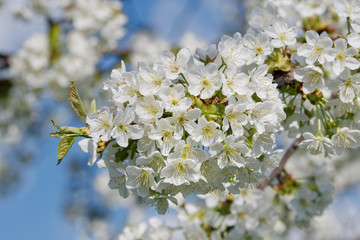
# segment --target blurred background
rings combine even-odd
[[[101,92],[103,80],[109,77],[111,70],[119,66],[121,60],[125,60],[128,70],[135,66],[140,61],[151,61],[159,56],[162,51],[187,46],[191,51],[219,41],[223,34],[231,35],[236,32],[244,33],[246,29],[246,8],[242,0],[223,0],[125,0],[121,1],[81,0],[2,0],[0,10],[0,175],[0,239],[115,239],[127,222],[140,222],[156,214],[154,208],[142,206],[136,198],[121,199],[117,191],[109,190],[107,170],[87,166],[89,156],[79,150],[76,142],[61,164],[57,166],[57,146],[59,139],[50,137],[48,133],[56,131],[50,120],[54,120],[59,126],[73,126],[80,127],[86,125],[75,113],[67,100],[67,92],[70,85],[68,80],[75,80],[86,109],[89,109],[92,98],[96,98],[98,107],[106,104],[106,98]],[[358,179],[343,184],[344,191],[339,192],[333,204],[325,217],[342,232],[344,239],[355,239],[360,236],[357,225],[360,221],[358,214],[360,210]],[[305,239],[306,234],[296,230],[289,235],[289,239]],[[171,225],[175,214],[171,211],[165,217]]]

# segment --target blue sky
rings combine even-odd
[[[56,166],[56,149],[57,139],[52,139],[49,141],[42,141],[41,145],[44,150],[41,155],[39,160],[27,169],[20,186],[13,195],[1,200],[0,203],[0,233],[5,239],[73,239],[74,230],[70,222],[66,221],[63,214],[63,197],[67,181],[67,168],[66,164],[60,166]]]

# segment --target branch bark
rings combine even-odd
[[[263,189],[276,177],[281,174],[284,168],[286,163],[290,157],[296,150],[297,149],[299,144],[304,140],[303,136],[301,136],[294,140],[294,141],[290,147],[288,149],[282,158],[278,167],[270,174],[269,178],[263,181],[258,187],[258,189]]]
[[[0,68],[5,67],[9,67],[9,55],[4,54],[0,54]]]

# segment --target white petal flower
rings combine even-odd
[[[250,18],[249,23],[250,26],[256,28],[263,28],[271,24],[275,21],[277,15],[275,6],[271,3],[268,3],[267,8],[265,9],[257,7],[254,7],[252,10]]]
[[[127,108],[123,111],[118,109],[118,112],[113,121],[113,126],[114,126],[111,132],[112,137],[115,138],[117,143],[122,147],[127,147],[128,145],[128,140],[129,138],[134,139],[139,139],[143,136],[144,132],[144,131],[140,126],[136,125],[131,125],[135,118],[135,114],[133,109],[131,108]]]
[[[268,35],[266,33],[262,32],[256,36],[252,33],[248,33],[244,36],[243,41],[244,46],[248,48],[252,51],[254,52],[255,57],[254,61],[259,64],[260,64],[264,63],[265,59],[266,56],[270,55],[273,51],[273,49],[270,43],[270,39]]]
[[[128,178],[126,184],[127,186],[136,188],[140,196],[145,197],[149,195],[149,190],[152,189],[156,189],[157,187],[156,181],[154,179],[154,170],[150,168],[141,168],[134,166],[129,166],[127,167],[126,168],[126,172],[128,176]]]
[[[185,111],[192,105],[192,101],[190,97],[185,97],[185,89],[183,85],[179,84],[178,84],[173,87],[163,87],[160,92],[159,95],[162,100],[163,106],[166,110],[170,112],[179,111]]]
[[[173,116],[169,119],[175,127],[174,137],[177,139],[181,139],[183,135],[184,131],[184,129],[189,132],[191,132],[195,125],[194,120],[197,120],[201,115],[201,110],[197,108],[193,109],[188,110],[190,111],[177,111],[173,112]]]
[[[253,62],[254,57],[254,53],[247,48],[244,47],[242,42],[242,38],[240,33],[236,33],[235,35],[234,33],[234,38],[227,36],[223,36],[218,46],[219,55],[222,57],[226,64],[233,62],[237,67],[241,67],[249,61],[249,63]]]
[[[139,118],[142,122],[147,123],[159,118],[163,115],[163,107],[162,109],[161,104],[159,101],[155,100],[153,96],[145,97],[141,99],[142,100],[136,102],[135,111]]]
[[[265,131],[265,127],[266,123],[272,123],[277,122],[277,116],[274,112],[273,109],[274,105],[272,102],[268,101],[266,102],[261,102],[255,103],[253,107],[250,109],[249,114],[249,123],[254,125],[258,133],[261,134]]]
[[[297,3],[294,7],[298,14],[303,18],[307,18],[315,16],[323,16],[328,9],[328,3],[331,1],[316,0],[304,0],[302,1]]]
[[[218,165],[222,169],[229,166],[234,166],[239,168],[245,166],[245,161],[242,155],[248,152],[248,149],[244,143],[237,141],[236,140],[234,136],[230,136],[224,139],[224,144],[222,143],[216,143],[210,146],[210,148],[209,152],[214,156],[218,154],[220,155],[216,156]]]
[[[211,98],[214,95],[215,91],[220,89],[221,83],[218,70],[218,66],[214,63],[210,63],[205,66],[203,65],[198,65],[194,66],[189,72],[188,77],[189,86],[188,90],[190,94],[196,96],[200,95],[200,98],[205,99]]]
[[[348,148],[357,148],[360,144],[360,130],[353,130],[346,127],[344,127],[340,129],[339,128],[336,134],[332,136],[331,140],[334,145],[336,153],[336,154],[340,155],[342,152]]]
[[[121,61],[121,67],[117,69],[114,69],[111,71],[110,80],[106,80],[104,83],[104,87],[103,88],[104,90],[108,90],[113,94],[117,92],[117,88],[121,85],[124,85],[125,83],[125,79],[122,74],[125,73],[126,73],[126,66],[124,62],[125,61]]]
[[[321,157],[327,157],[332,154],[334,153],[333,149],[334,147],[330,139],[326,137],[324,137],[320,135],[314,136],[311,132],[307,132],[303,134],[304,138],[304,139],[299,145],[299,147],[304,148],[309,151],[310,154],[315,155]]]
[[[325,86],[324,78],[322,70],[318,67],[311,65],[307,66],[307,67],[294,70],[294,78],[299,81],[304,83],[303,84],[303,90],[306,94],[314,92],[316,88],[323,89]]]
[[[270,74],[268,74],[268,67],[265,63],[251,70],[250,75],[250,82],[248,86],[253,92],[255,92],[258,97],[264,100],[267,99],[267,91],[271,88],[273,84],[272,85],[273,76]]]
[[[217,129],[221,126],[220,125],[212,121],[207,121],[204,117],[200,117],[202,118],[199,118],[197,127],[191,132],[190,133],[195,141],[201,141],[202,145],[207,147],[211,145],[214,141],[221,142],[224,138],[224,134],[221,130]]]
[[[174,185],[177,186],[184,184],[190,184],[190,182],[196,182],[203,178],[200,172],[200,163],[195,162],[195,161],[190,159],[176,158],[174,159],[168,158],[167,165],[163,168],[161,173],[161,177],[163,177],[165,183],[169,183]]]
[[[244,95],[248,93],[251,90],[246,87],[249,81],[249,76],[244,73],[239,72],[237,69],[236,65],[232,63],[229,63],[227,68],[224,74],[222,75],[221,76],[221,80],[223,84],[222,88],[222,92],[225,96],[229,97],[235,94],[236,93],[240,95]]]
[[[347,36],[347,39],[350,46],[351,44],[351,46],[356,48],[360,48],[360,36],[358,32],[352,32],[351,34]]]
[[[352,70],[356,69],[360,67],[360,62],[352,56],[358,54],[358,50],[352,47],[347,48],[347,43],[345,39],[336,39],[334,43],[335,47],[335,51],[328,54],[331,56],[335,59],[333,63],[332,68],[334,72],[336,75],[340,75],[346,68],[348,68]]]
[[[354,75],[351,77],[349,76],[349,72],[345,73],[347,74],[343,74],[342,73],[341,78],[345,78],[343,82],[339,85],[339,96],[340,100],[344,103],[354,103],[355,100],[358,95],[359,97],[360,89],[360,85],[359,87],[360,79],[360,74],[358,73]]]
[[[159,91],[161,87],[166,86],[170,86],[171,82],[167,79],[165,77],[165,72],[163,66],[156,64],[153,69],[150,69],[147,65],[143,63],[139,63],[139,73],[140,79],[139,90],[142,95],[147,96],[158,94]]]
[[[127,187],[126,188],[127,175],[125,171],[126,165],[126,164],[122,162],[118,163],[112,160],[106,159],[104,160],[107,170],[108,168],[109,174],[109,181],[108,186],[112,189],[118,189],[119,193],[121,197],[126,198],[129,196],[129,191]]]
[[[236,138],[237,137],[242,136],[244,131],[243,126],[247,124],[248,120],[248,116],[245,113],[246,109],[246,105],[238,103],[239,104],[230,104],[225,108],[225,112],[226,116],[224,117],[223,124],[223,130],[226,131],[229,129],[229,124],[230,124],[232,132]]]
[[[274,39],[271,42],[272,46],[276,48],[280,48],[286,46],[291,46],[295,44],[296,42],[297,30],[295,26],[289,27],[285,20],[280,18],[275,21],[272,25],[273,26],[268,26],[264,28],[265,32],[271,37]]]
[[[145,124],[144,127],[144,133],[143,137],[139,140],[138,140],[137,144],[137,148],[138,152],[143,153],[151,153],[155,151],[155,141],[151,140],[148,136],[148,134],[151,130],[152,129],[152,125],[148,124]]]
[[[129,72],[126,72],[121,74],[121,78],[118,82],[118,86],[117,88],[112,90],[113,94],[112,99],[113,97],[114,102],[122,104],[123,103],[129,102],[130,104],[134,104],[137,99],[138,95],[138,82],[137,77],[138,76],[133,73]]]
[[[111,137],[111,131],[113,127],[113,115],[109,107],[102,107],[99,111],[99,113],[91,113],[87,114],[86,121],[87,123],[90,127],[90,131],[89,136],[95,139],[99,139],[99,138],[103,141],[109,141]]]
[[[274,133],[270,132],[265,132],[261,134],[257,133],[254,134],[253,139],[254,144],[253,145],[253,149],[252,149],[255,156],[255,157],[259,157],[262,153],[269,153],[273,150],[275,143],[276,137]]]
[[[197,162],[202,162],[206,161],[209,157],[209,156],[205,151],[200,148],[199,147],[199,143],[195,141],[190,137],[186,138],[186,142],[182,140],[178,142],[179,143],[175,146],[174,153],[171,154],[170,158],[178,158],[189,159],[193,160]]]
[[[211,44],[207,49],[197,48],[195,54],[195,58],[204,63],[206,63],[214,61],[217,56],[218,56],[218,52],[217,48],[215,44]]]
[[[295,220],[300,222],[303,221],[307,221],[309,220],[311,216],[315,215],[319,210],[317,209],[318,207],[315,200],[318,196],[316,192],[308,190],[307,188],[303,186],[298,192],[296,198],[290,201],[289,205],[290,209],[291,209],[295,210],[297,215]]]
[[[333,42],[327,35],[323,34],[320,35],[316,32],[312,30],[306,32],[306,39],[307,43],[303,44],[299,47],[297,52],[299,56],[303,56],[306,57],[306,63],[309,64],[314,64],[317,60],[321,64],[325,63],[326,57],[325,59],[326,54],[325,53],[332,47],[333,43]]]
[[[138,165],[151,167],[155,172],[155,173],[159,174],[164,166],[165,166],[165,161],[163,157],[160,152],[156,151],[153,152],[147,156],[142,156],[136,159],[136,162]]]
[[[175,56],[172,52],[168,51],[163,52],[160,57],[163,64],[164,64],[166,75],[167,78],[171,80],[176,79],[179,75],[180,73],[184,73],[187,71],[188,65],[189,60],[191,55],[189,50],[186,48],[182,48],[178,53],[176,57]]]
[[[336,12],[340,17],[344,17],[344,18],[348,17],[351,19],[353,19],[360,18],[360,2],[359,2],[355,0],[334,0],[334,8]]]
[[[156,122],[157,128],[153,128],[148,134],[149,138],[153,140],[157,140],[157,142],[160,148],[161,148],[161,152],[164,156],[168,156],[173,147],[176,145],[178,139],[175,139],[174,134],[174,130],[175,130],[174,126],[171,126],[169,120],[165,119],[160,119],[160,120]]]
[[[101,155],[97,153],[97,144],[91,139],[86,138],[79,141],[78,144],[81,150],[86,153],[89,153],[90,155],[91,156],[89,160],[88,165],[91,166],[95,163],[100,156]]]

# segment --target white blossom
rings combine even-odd
[[[303,90],[306,94],[314,92],[317,88],[322,89],[325,87],[325,83],[323,73],[321,69],[320,68],[313,65],[308,65],[307,67],[303,68],[295,69],[294,72],[294,78],[299,81],[304,83],[303,84]]]
[[[101,155],[97,153],[97,144],[91,139],[87,139],[85,138],[78,142],[78,144],[80,148],[83,152],[88,153],[90,154],[90,158],[88,164],[90,166],[91,166],[98,160],[100,156]]]
[[[333,154],[333,144],[329,138],[321,136],[322,135],[316,135],[316,136],[309,132],[305,132],[303,135],[305,139],[301,142],[299,146],[306,149],[310,154],[315,155],[321,157],[327,157],[332,154]]]
[[[90,131],[89,136],[95,139],[101,139],[102,141],[106,141],[110,140],[111,136],[111,132],[113,127],[113,114],[110,109],[110,108],[106,107],[102,107],[99,111],[99,113],[89,113],[86,118],[86,122],[90,127]]]
[[[170,112],[179,111],[185,111],[192,105],[192,101],[189,97],[185,97],[185,89],[183,85],[179,84],[178,84],[173,87],[163,87],[160,92],[159,95],[162,101],[163,105],[163,106],[166,110]]]
[[[337,133],[332,136],[331,140],[335,148],[336,154],[340,155],[345,149],[350,148],[357,148],[360,144],[360,131],[355,129],[353,130],[346,127],[342,127],[344,128],[338,129]]]
[[[156,100],[155,100],[153,96],[148,96],[150,97],[145,97],[136,102],[135,109],[136,114],[140,117],[138,118],[145,123],[153,121],[156,119],[160,118],[163,114],[163,109],[161,106],[161,102]]]
[[[128,145],[128,140],[129,138],[134,139],[140,139],[143,135],[144,131],[140,126],[136,125],[131,125],[135,118],[135,114],[133,109],[131,108],[127,108],[123,111],[118,109],[118,112],[113,121],[113,126],[114,126],[111,133],[111,136],[116,139],[116,142],[122,147],[127,147]]]
[[[171,80],[176,79],[180,73],[185,73],[188,67],[188,63],[190,59],[190,52],[188,49],[184,48],[178,52],[176,58],[175,56],[172,52],[168,51],[163,52],[160,58],[161,58],[162,63],[164,64],[166,76]]]
[[[207,121],[205,117],[200,117],[198,121],[197,127],[190,132],[190,133],[195,141],[201,141],[202,145],[207,147],[211,145],[214,141],[221,142],[224,138],[224,134],[221,130],[217,129],[221,126],[219,124],[212,121]]]
[[[148,137],[153,140],[156,140],[161,149],[161,153],[166,156],[168,156],[171,150],[176,144],[178,139],[175,139],[174,134],[174,130],[175,130],[174,126],[171,126],[169,121],[166,119],[160,119],[160,120],[156,122],[157,127],[152,129],[148,134]]]
[[[328,56],[325,54],[328,50],[332,48],[333,42],[327,35],[328,34],[323,34],[319,35],[316,31],[310,30],[306,32],[306,39],[307,43],[303,44],[299,47],[297,52],[299,56],[303,56],[306,57],[306,63],[311,65],[315,63],[317,61],[321,64],[325,63],[326,58],[324,57]]]
[[[247,86],[247,85],[249,81],[249,76],[244,73],[238,71],[236,65],[231,63],[229,63],[224,75],[221,75],[222,87],[222,92],[225,96],[229,97],[235,94],[236,93],[240,95],[245,95],[250,91]]]
[[[259,64],[261,64],[265,61],[266,57],[266,56],[270,55],[273,51],[273,48],[270,43],[270,38],[267,33],[261,32],[259,34],[255,36],[255,35],[251,33],[247,33],[243,38],[243,42],[245,47],[249,48],[250,50],[254,52],[255,57],[254,61]]]
[[[188,90],[190,94],[196,96],[200,95],[200,99],[206,99],[210,98],[214,95],[215,91],[220,89],[221,83],[217,65],[213,63],[209,63],[207,66],[201,65],[196,65],[189,71],[188,78],[189,86]]]
[[[139,90],[142,95],[147,96],[158,94],[161,87],[166,86],[170,86],[171,82],[167,79],[165,77],[165,72],[164,68],[160,65],[156,64],[152,70],[150,67],[143,63],[142,63],[140,64],[139,65],[139,71],[140,79]]]
[[[264,28],[265,32],[273,39],[271,42],[272,46],[276,48],[280,48],[286,46],[291,46],[295,44],[296,42],[297,30],[295,26],[289,27],[287,23],[286,23],[284,19],[276,19],[272,26],[268,26]]]
[[[200,163],[190,159],[176,158],[172,159],[174,158],[169,157],[165,167],[163,168],[161,172],[161,176],[165,178],[163,182],[168,183],[178,186],[184,184],[190,184],[190,182],[195,182],[199,181],[202,177],[200,173]]]
[[[134,166],[129,166],[127,167],[126,168],[126,172],[128,176],[126,183],[127,186],[136,188],[136,189],[140,196],[145,197],[149,195],[149,190],[151,189],[155,190],[157,187],[156,181],[154,179],[154,170],[151,168],[141,168]]]
[[[242,155],[248,152],[248,149],[245,144],[241,142],[236,140],[234,136],[230,136],[224,139],[224,144],[220,143],[216,143],[210,146],[210,148],[209,152],[213,155],[219,155],[217,156],[216,156],[219,167],[222,169],[225,167],[231,166],[235,166],[239,168],[245,166],[244,161],[245,161]]]
[[[335,74],[339,75],[347,68],[352,70],[356,69],[360,67],[360,62],[356,59],[353,56],[360,52],[356,49],[352,47],[347,48],[347,43],[345,39],[338,39],[334,41],[335,49],[330,49],[328,52],[327,60],[331,59],[332,63],[332,68]]]

